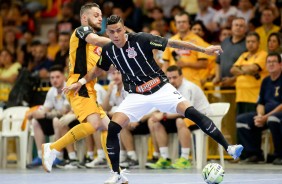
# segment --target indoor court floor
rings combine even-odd
[[[42,168],[30,170],[23,170],[12,168],[0,169],[0,184],[102,184],[109,177],[110,173],[108,169],[83,169],[69,170],[55,169],[50,173],[45,173]],[[246,165],[225,163],[225,176],[222,184],[261,184],[282,184],[282,166],[276,166],[269,164]],[[192,169],[182,170],[155,170],[139,169],[129,170],[130,173],[127,175],[130,184],[204,184],[201,174],[201,170]]]

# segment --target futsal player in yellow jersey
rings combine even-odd
[[[196,84],[201,87],[201,80],[200,69],[206,69],[208,66],[208,55],[192,50],[177,49],[169,47],[167,47],[163,54],[163,60],[165,61],[162,68],[165,73],[167,67],[172,65],[176,65],[182,69],[184,78]],[[188,41],[199,46],[206,47],[206,44],[202,38],[195,34],[190,31],[189,15],[185,12],[181,12],[175,16],[175,20],[178,33],[170,38],[173,40],[177,40]]]
[[[98,36],[96,33],[101,29],[102,15],[98,5],[94,3],[89,3],[84,5],[83,5],[80,11],[81,23],[82,26],[77,28],[72,35],[70,40],[69,71],[69,76],[66,84],[69,85],[76,82],[84,76],[89,70],[95,66],[100,56],[101,51],[100,47],[111,41],[107,38]],[[60,151],[67,145],[86,137],[94,133],[98,130],[106,130],[108,126],[109,120],[105,113],[96,101],[96,92],[94,89],[96,78],[89,83],[83,85],[82,89],[76,96],[71,92],[67,94],[71,105],[78,119],[81,123],[73,128],[61,138],[52,144],[48,143],[42,145],[42,154],[43,166],[46,171],[50,172],[52,168],[53,157],[46,159],[49,155],[50,151],[56,153]],[[106,131],[102,131],[102,143],[104,149],[106,146]]]

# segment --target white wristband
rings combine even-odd
[[[80,83],[82,84],[80,85],[85,85],[87,82],[85,78],[81,78],[81,79],[77,81]]]

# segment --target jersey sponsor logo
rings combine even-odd
[[[131,58],[135,58],[137,56],[137,52],[136,52],[134,47],[128,47],[130,48],[126,49],[127,54],[128,52],[128,57]]]
[[[161,81],[158,76],[157,78],[155,78],[143,84],[136,87],[136,92],[138,93],[142,93],[150,91],[151,89],[155,87],[162,82]]]
[[[100,56],[101,54],[101,48],[99,47],[95,47],[93,51],[96,55]]]
[[[159,47],[162,47],[162,44],[156,43],[151,41],[150,44],[151,45]]]
[[[83,28],[84,31],[88,31],[89,29],[90,28],[86,26],[84,27]]]

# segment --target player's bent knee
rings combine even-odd
[[[119,132],[120,134],[120,132],[122,128],[120,125],[113,121],[110,121],[109,125],[108,126],[108,136],[113,135],[117,135]]]

